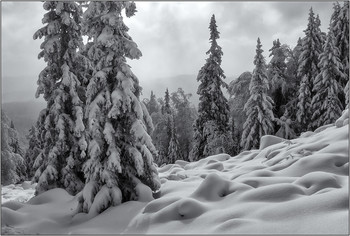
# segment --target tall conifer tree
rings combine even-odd
[[[65,188],[69,193],[74,194],[81,190],[83,186],[84,178],[80,167],[85,158],[85,150],[87,146],[84,135],[85,127],[83,123],[83,102],[78,92],[80,90],[82,78],[75,68],[84,61],[77,53],[77,49],[82,46],[82,40],[80,24],[82,11],[79,5],[74,2],[60,2],[48,1],[43,4],[44,9],[48,11],[44,16],[42,21],[45,26],[37,31],[34,35],[34,39],[40,38],[44,37],[44,42],[40,45],[42,50],[39,54],[39,59],[42,58],[47,62],[47,66],[39,75],[36,97],[38,97],[42,94],[47,103],[47,107],[41,113],[40,122],[41,120],[40,130],[43,143],[43,147],[34,164],[37,169],[34,178],[38,183],[36,187],[36,195],[49,189],[57,187]]]
[[[29,143],[29,146],[27,150],[26,151],[24,158],[26,163],[27,169],[27,177],[31,180],[35,173],[34,167],[33,169],[34,162],[37,156],[40,154],[41,150],[38,140],[37,131],[34,125],[29,129],[29,134],[27,135],[27,139]]]
[[[1,184],[3,185],[14,184],[19,183],[25,180],[26,176],[26,164],[22,156],[22,150],[19,144],[18,137],[18,133],[13,124],[12,120],[9,119],[2,109],[1,112]]]
[[[312,109],[314,112],[312,118],[313,122],[309,125],[314,129],[323,125],[334,123],[342,114],[343,106],[341,102],[338,97],[339,92],[343,90],[342,89],[338,81],[342,81],[346,75],[341,72],[343,67],[339,58],[339,51],[335,44],[335,38],[332,30],[330,29],[327,38],[323,51],[320,55],[320,59],[319,66],[321,69],[320,73],[316,76],[314,90],[315,95],[312,100]]]
[[[342,7],[338,2],[334,3],[333,7],[333,11],[330,22],[330,30],[332,30],[335,38],[335,45],[339,50],[339,58],[343,66],[342,66],[341,70],[346,76],[342,78],[341,77],[337,77],[338,82],[343,89],[339,91],[338,97],[344,107],[348,104],[348,98],[346,95],[347,89],[346,84],[348,83],[349,73],[349,3],[347,0]]]
[[[168,151],[167,156],[167,162],[168,164],[173,163],[175,163],[176,160],[182,159],[182,156],[179,148],[179,144],[176,131],[175,123],[174,119],[174,115],[172,115],[171,120],[171,137],[169,143]]]
[[[123,23],[122,11],[124,10],[127,17],[133,16],[136,11],[136,5],[132,2],[106,1],[108,2],[91,1],[83,15],[83,33],[93,40],[87,53],[94,66],[94,71],[87,88],[87,103],[86,114],[89,129],[88,136],[89,145],[88,152],[89,159],[84,166],[84,171],[86,178],[86,184],[80,197],[78,211],[87,212],[93,216],[112,206],[116,206],[122,202],[139,199],[139,185],[149,186],[154,191],[160,188],[160,184],[157,171],[153,163],[153,158],[157,152],[147,131],[147,127],[153,127],[147,108],[140,100],[141,87],[137,78],[126,63],[126,58],[133,59],[139,59],[142,55],[136,44],[128,34],[128,27]]]
[[[284,112],[284,106],[287,102],[286,98],[287,94],[283,93],[283,89],[286,82],[286,56],[284,50],[285,50],[281,45],[279,38],[273,42],[273,47],[268,51],[272,51],[269,56],[272,57],[270,62],[268,66],[269,72],[270,89],[269,94],[275,103],[273,111],[275,117],[281,117]]]
[[[174,106],[174,124],[177,129],[176,130],[177,135],[179,144],[179,148],[181,153],[181,157],[188,162],[190,152],[192,148],[193,136],[193,124],[196,119],[197,114],[196,108],[192,106],[191,107],[190,98],[193,94],[186,94],[182,88],[178,88],[178,90],[172,93],[171,96],[172,103]]]
[[[210,31],[210,40],[211,46],[207,53],[208,57],[204,66],[200,70],[197,79],[200,83],[197,92],[200,98],[199,99],[198,118],[195,123],[194,146],[191,152],[191,160],[199,160],[207,155],[215,154],[216,150],[205,148],[211,140],[207,140],[208,134],[205,134],[205,130],[211,130],[215,130],[215,134],[211,134],[213,139],[218,138],[228,132],[229,110],[228,102],[223,94],[221,87],[227,88],[227,84],[223,80],[225,77],[224,72],[221,67],[222,57],[223,53],[221,47],[217,44],[217,39],[219,39],[219,34],[216,23],[215,16],[212,15],[209,27]],[[207,129],[206,126],[214,126],[214,127]],[[220,149],[220,147],[215,147],[215,149]]]
[[[349,77],[349,1],[344,1],[343,5],[339,10],[338,16],[335,21],[334,24],[333,29],[335,37],[335,44],[336,46],[339,50],[339,57],[343,65],[343,69],[342,70],[345,75],[346,73],[346,77],[339,81],[341,86],[344,88],[348,81]]]
[[[285,78],[286,63],[285,62],[286,57],[280,43],[279,39],[273,41],[273,46],[269,51],[271,52],[269,56],[271,57],[272,56],[270,63],[270,67],[272,84],[276,85],[274,84],[280,85]]]
[[[164,103],[161,109],[162,111],[163,116],[165,114],[171,114],[170,101],[170,97],[168,89],[168,87],[165,92],[164,101]]]
[[[298,93],[298,101],[297,105],[298,109],[297,114],[297,119],[300,125],[302,131],[306,131],[310,123],[313,112],[311,105],[312,98],[314,94],[313,89],[314,85],[314,81],[316,77],[319,73],[320,69],[318,65],[319,60],[319,56],[322,51],[322,45],[323,41],[321,33],[320,35],[321,30],[319,29],[320,23],[315,17],[311,7],[309,14],[308,23],[307,29],[304,31],[306,35],[302,40],[302,45],[301,54],[299,58],[298,77],[300,77],[301,81]]]
[[[259,148],[260,139],[263,135],[272,134],[274,130],[274,116],[272,111],[273,105],[273,101],[267,94],[269,87],[267,76],[265,60],[262,54],[262,47],[259,37],[257,41],[256,55],[254,61],[255,68],[253,74],[251,81],[249,85],[250,97],[244,107],[244,111],[246,112],[247,118],[243,126],[243,131],[241,141],[241,147],[246,150],[254,148]]]
[[[159,105],[156,99],[156,97],[152,90],[151,92],[150,99],[147,105],[146,105],[150,115],[153,113],[157,113],[159,110]]]
[[[153,141],[158,151],[158,155],[156,159],[156,164],[161,165],[165,163],[168,163],[168,156],[169,144],[171,137],[171,128],[172,110],[170,104],[170,97],[168,89],[166,89],[164,99],[164,101],[161,107],[161,112],[159,112],[158,117],[156,117],[157,122],[153,125],[155,125],[155,129],[153,133],[152,134]]]
[[[346,104],[346,108],[350,107],[349,106],[349,98],[350,100],[349,95],[349,81],[348,81],[344,89],[344,91],[346,99],[345,104]]]

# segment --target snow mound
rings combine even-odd
[[[27,203],[8,202],[2,206],[3,218],[2,232],[31,234],[117,234],[121,233],[134,234],[333,234],[348,234],[349,225],[348,212],[349,207],[348,196],[349,159],[348,134],[348,113],[344,112],[337,125],[321,127],[314,132],[308,132],[293,140],[286,140],[270,136],[264,136],[260,150],[245,151],[234,157],[224,154],[216,155],[194,162],[177,161],[173,164],[162,166],[158,170],[162,185],[159,198],[153,199],[151,189],[141,184],[136,185],[139,201],[126,202],[111,208],[94,217],[89,217],[83,213],[75,214],[79,196],[72,197],[62,189],[53,189],[33,198]]]
[[[71,200],[73,198],[68,192],[63,189],[57,188],[56,188],[49,191],[43,193],[39,195],[34,197],[28,201],[29,204],[34,205],[46,204],[54,202],[63,202]]]
[[[140,182],[140,183],[137,184],[136,188],[136,192],[138,196],[138,201],[143,202],[149,202],[155,199],[153,198],[152,194],[152,190],[149,187],[145,185]]]
[[[260,145],[259,149],[261,150],[272,145],[283,142],[286,140],[284,139],[276,136],[270,135],[264,135],[266,136],[262,136],[260,141]]]
[[[231,187],[231,191],[229,190],[232,182],[229,181],[224,179],[218,175],[214,173],[212,173],[207,176],[206,177],[192,195],[192,197],[206,201],[217,201],[221,198],[233,192]]]

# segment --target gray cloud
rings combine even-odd
[[[141,85],[147,83],[147,87],[157,86],[157,78],[172,77],[177,75],[188,74],[196,75],[205,62],[206,52],[209,48],[209,23],[211,15],[215,13],[220,36],[218,42],[222,47],[224,53],[222,67],[227,77],[236,76],[247,70],[252,70],[257,36],[261,39],[265,56],[268,62],[268,51],[274,39],[279,38],[281,42],[294,47],[298,38],[304,35],[303,30],[307,27],[308,9],[312,6],[316,14],[319,14],[322,22],[322,30],[326,32],[332,10],[332,2],[211,2],[136,2],[138,11],[135,16],[125,19],[125,23],[130,27],[129,33],[142,51],[143,55],[139,60],[129,61],[134,73],[138,76]],[[19,91],[23,94],[28,94],[28,100],[35,96],[37,76],[46,64],[42,61],[37,59],[41,40],[33,40],[32,35],[38,28],[42,27],[41,19],[44,12],[41,2],[3,2],[2,7],[2,52],[3,60],[2,64],[3,80],[3,96],[8,100],[16,99],[15,93]]]
[[[2,92],[3,102],[23,100],[33,100],[35,94],[37,77],[39,73],[45,65],[43,61],[38,61],[37,56],[40,50],[39,48],[41,43],[40,40],[33,41],[33,35],[36,29],[42,28],[41,20],[43,11],[41,9],[42,3],[36,2],[23,2],[19,3],[13,2],[3,2],[2,5],[2,75]]]

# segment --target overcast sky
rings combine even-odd
[[[264,51],[264,55],[268,61],[269,49],[272,45],[273,40],[279,38],[281,43],[294,47],[298,38],[304,36],[303,32],[306,28],[309,9],[313,7],[315,13],[320,15],[321,23],[321,29],[326,32],[332,12],[332,2],[136,2],[138,12],[131,18],[124,18],[127,25],[130,29],[129,34],[138,45],[143,54],[139,60],[129,61],[133,71],[139,79],[141,86],[146,83],[148,87],[157,87],[157,79],[186,74],[196,75],[205,62],[206,52],[209,48],[209,23],[211,15],[215,14],[220,37],[218,41],[224,52],[222,67],[227,77],[237,76],[246,71],[252,71],[257,37],[260,37]],[[41,40],[33,40],[33,33],[42,26],[41,21],[43,15],[42,2],[2,2],[2,27],[1,31],[2,43],[1,47],[2,65],[2,94],[3,102],[34,100],[38,75],[45,65],[43,59],[37,60]]]

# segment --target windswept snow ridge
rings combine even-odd
[[[237,234],[241,233],[256,234],[348,234],[348,195],[349,158],[348,112],[345,112],[335,125],[318,128],[315,132],[304,133],[300,138],[289,140],[268,136],[262,137],[260,150],[246,151],[234,157],[224,154],[215,155],[192,163],[181,161],[158,168],[162,184],[161,195],[158,199],[152,200],[148,187],[139,185],[138,192],[142,195],[142,201],[132,201],[110,208],[101,214],[86,221],[78,220],[84,218],[83,213],[75,215],[74,210],[77,205],[77,197],[70,196],[63,189],[54,189],[33,198],[25,205],[8,204],[2,207],[3,232],[46,233],[64,234],[142,233],[154,234],[159,233],[175,234],[184,233]]]

